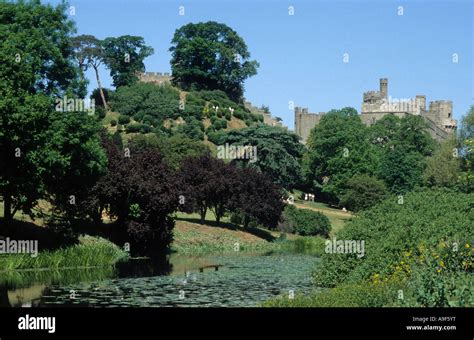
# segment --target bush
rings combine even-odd
[[[225,133],[224,131],[215,131],[217,132],[212,132],[208,134],[208,140],[217,145],[219,145],[222,137]]]
[[[373,177],[364,174],[360,174],[353,177],[348,181],[343,195],[340,199],[340,205],[345,207],[352,211],[357,212],[366,209],[387,198],[388,196],[388,191],[383,181],[377,179]]]
[[[111,97],[111,108],[123,115],[133,116],[135,120],[141,122],[148,115],[154,118],[160,123],[167,118],[174,119],[182,115],[182,111],[179,106],[179,91],[171,86],[161,86],[150,83],[138,82],[132,85],[119,87],[115,93]]]
[[[315,281],[318,286],[331,287],[344,282],[359,282],[367,280],[376,275],[383,279],[389,277],[397,272],[410,273],[419,270],[407,260],[415,258],[438,257],[438,262],[442,261],[447,266],[448,262],[446,258],[448,254],[433,254],[441,244],[449,245],[450,250],[453,242],[459,244],[460,251],[465,244],[469,251],[474,231],[473,216],[474,194],[467,194],[436,190],[424,190],[417,192],[412,192],[403,197],[402,203],[397,197],[388,199],[369,210],[364,211],[354,219],[348,222],[345,227],[337,235],[337,239],[344,240],[365,240],[365,254],[364,258],[358,258],[353,254],[324,254],[321,267],[315,274]],[[460,272],[468,269],[462,269],[458,266],[453,272]],[[465,262],[470,265],[472,270],[472,262]],[[428,264],[421,264],[422,269]]]
[[[117,121],[114,119],[113,118],[110,122],[111,127],[112,126],[116,126],[117,125]]]
[[[132,123],[126,126],[126,132],[129,133],[137,133],[141,131],[142,125],[143,124],[137,123]]]
[[[329,219],[326,216],[319,212],[313,211],[306,209],[298,209],[292,205],[288,205],[283,213],[284,217],[288,224],[288,226],[292,226],[295,232],[303,236],[313,236],[315,235],[328,236],[331,228]]]
[[[101,106],[96,106],[95,109],[95,114],[98,119],[102,119],[105,118],[106,114],[106,113],[105,109]]]
[[[244,120],[245,116],[244,118],[244,114],[243,112],[239,110],[235,110],[233,116],[234,114],[234,117],[239,119]]]
[[[118,119],[118,123],[124,125],[129,124],[131,120],[130,116],[124,115],[120,115]]]

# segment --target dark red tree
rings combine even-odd
[[[271,229],[275,228],[278,223],[279,219],[284,208],[282,188],[273,182],[271,178],[255,169],[251,168],[237,168],[237,184],[234,190],[234,194],[229,205],[233,210],[240,212],[243,216],[243,223],[246,228],[251,220],[255,220],[259,223]]]

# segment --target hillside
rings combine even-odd
[[[220,134],[233,129],[240,129],[264,122],[263,115],[254,110],[250,110],[244,103],[237,103],[229,99],[223,91],[183,91],[169,84],[160,84],[139,82],[130,86],[119,88],[116,92],[108,91],[109,103],[109,111],[103,114],[102,122],[111,134],[119,132],[125,142],[135,135],[153,133],[158,135],[167,136],[181,134],[191,139],[204,142],[209,145],[215,144]],[[103,110],[102,106],[99,110]]]

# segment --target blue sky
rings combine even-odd
[[[350,106],[360,111],[363,92],[378,89],[379,77],[389,78],[389,94],[394,98],[411,98],[418,94],[426,94],[427,102],[444,99],[453,101],[455,118],[459,120],[473,102],[473,4],[472,0],[426,1],[419,0],[399,1],[386,0],[370,1],[345,1],[217,0],[162,1],[156,0],[72,0],[68,3],[76,8],[73,18],[77,25],[78,34],[92,34],[100,38],[130,34],[143,36],[147,44],[155,48],[155,54],[145,60],[147,71],[170,72],[170,42],[176,29],[187,23],[212,20],[230,25],[246,42],[252,58],[260,63],[258,74],[245,82],[245,97],[257,106],[269,105],[273,115],[281,117],[285,125],[294,128],[294,115],[287,102],[293,101],[296,106],[308,107],[311,113]],[[111,80],[107,70],[102,70],[102,83],[108,87]],[[95,77],[89,72],[90,90],[96,87]],[[184,6],[185,16],[179,16],[178,6]],[[294,6],[294,15],[288,15],[288,6]],[[349,63],[343,63],[344,53],[348,53]],[[453,53],[458,54],[458,63],[453,62]],[[403,15],[399,15],[399,6],[403,6]]]

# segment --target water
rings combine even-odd
[[[0,305],[21,306],[73,306],[96,307],[190,307],[195,306],[208,307],[252,307],[278,295],[286,295],[311,292],[314,288],[311,282],[311,274],[319,258],[308,255],[295,254],[251,255],[231,255],[205,256],[199,258],[176,256],[172,256],[168,264],[132,263],[100,279],[90,278],[80,281],[64,280],[38,282],[23,288],[5,290],[8,298],[2,297],[2,288],[0,288]]]

